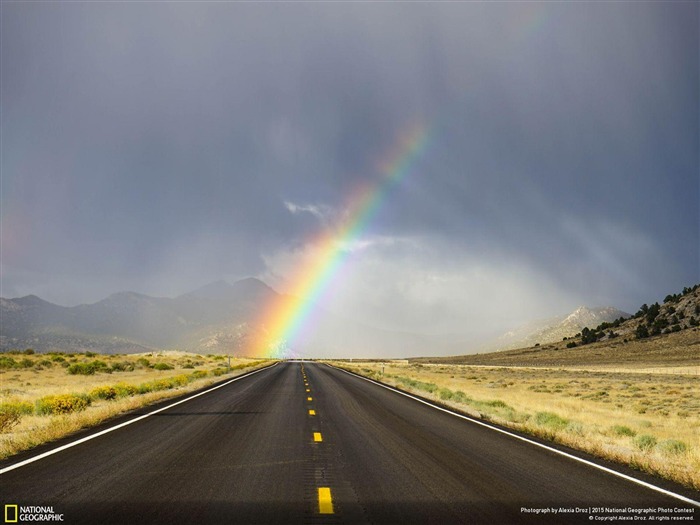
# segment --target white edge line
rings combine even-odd
[[[493,430],[555,453],[568,458],[595,468],[637,484],[695,506],[700,507],[700,502],[662,488],[598,464],[519,435],[491,425],[478,420],[439,406],[392,387],[382,383],[365,377],[355,373],[326,363],[326,365],[341,371],[377,385],[441,411]]]
[[[218,389],[267,369],[276,366],[279,362],[272,365],[252,371],[236,377],[230,380],[161,408],[135,418],[69,443],[22,461],[4,468],[0,470],[0,475],[29,464],[88,441],[121,428],[132,424],[185,402]]]

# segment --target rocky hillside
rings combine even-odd
[[[610,366],[658,368],[673,367],[697,367],[700,363],[700,284],[685,288],[681,293],[668,295],[662,304],[642,305],[635,315],[609,322],[604,322],[592,328],[586,327],[571,337],[563,338],[557,342],[545,343],[509,350],[467,355],[459,355],[436,358],[419,358],[411,361],[423,363],[529,367],[534,366],[550,367],[567,366]]]
[[[566,345],[570,348],[595,342],[621,338],[625,340],[641,339],[678,332],[700,326],[700,283],[690,287],[685,287],[681,293],[667,295],[661,305],[657,302],[651,305],[643,304],[634,316],[609,322],[604,322],[594,327],[586,327],[572,337]]]
[[[573,336],[586,327],[594,327],[606,322],[612,322],[617,319],[629,317],[629,314],[612,307],[592,308],[581,306],[569,314],[528,323],[508,332],[502,336],[490,346],[490,350],[505,350],[533,346],[537,344],[553,343]]]

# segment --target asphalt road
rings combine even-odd
[[[2,504],[17,504],[19,514],[26,506],[47,506],[66,523],[112,524],[312,523],[490,523],[590,523],[607,516],[634,518],[635,514],[614,509],[656,509],[650,514],[637,513],[637,518],[664,515],[700,519],[700,508],[531,444],[451,415],[342,371],[322,364],[289,362],[276,365],[141,420],[0,475]],[[700,494],[635,473],[637,477],[698,501]],[[0,470],[54,448],[54,444],[0,463]],[[154,410],[150,407],[101,427],[106,428]],[[62,441],[59,446],[96,432],[92,430]]]

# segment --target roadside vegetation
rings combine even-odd
[[[37,354],[32,349],[0,354],[0,459],[99,423],[121,413],[206,386],[227,376],[232,377],[254,368],[265,366],[269,361],[238,358],[232,359],[230,369],[226,357],[218,355],[205,356],[180,352],[163,352],[148,354],[118,355],[99,355],[92,353],[62,353]]]
[[[462,412],[608,459],[700,489],[700,367],[696,360],[686,367],[683,374],[642,372],[631,367],[606,370],[598,366],[589,370],[581,367],[571,368],[502,367],[436,364],[401,361],[333,362],[337,366],[436,401]]]

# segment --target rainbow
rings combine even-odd
[[[314,256],[294,273],[288,295],[283,295],[264,309],[256,325],[262,331],[253,341],[249,352],[258,357],[284,358],[296,355],[294,344],[323,295],[327,292],[334,279],[346,260],[349,251],[346,247],[359,240],[365,232],[392,188],[405,178],[425,149],[429,141],[428,131],[422,124],[410,126],[397,140],[391,150],[381,157],[375,168],[380,176],[377,182],[362,187],[351,196],[345,207],[346,212],[340,224],[334,229],[327,228],[308,244],[314,247]]]

